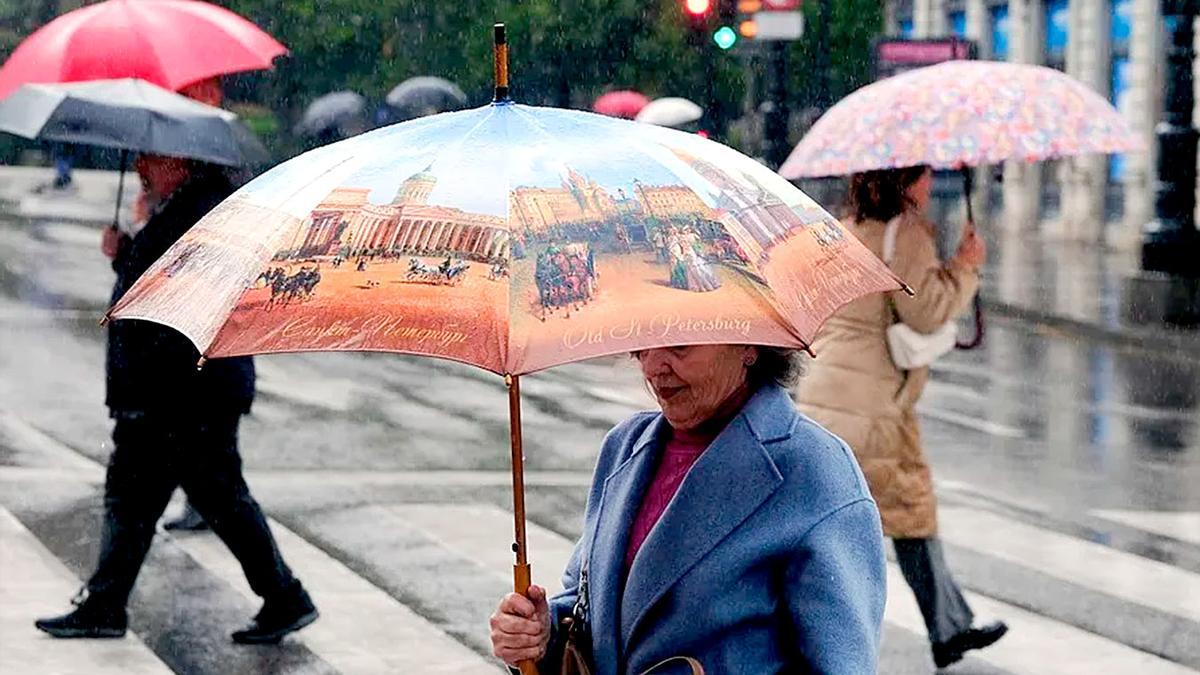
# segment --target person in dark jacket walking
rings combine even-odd
[[[127,626],[126,603],[153,538],[156,524],[176,487],[181,485],[189,499],[239,561],[254,592],[264,599],[263,608],[248,627],[232,634],[233,641],[244,644],[271,643],[313,622],[319,614],[307,593],[283,559],[261,509],[251,495],[243,477],[237,439],[240,417],[250,411],[255,389],[255,369],[250,357],[211,360],[198,370],[199,352],[181,333],[147,321],[123,320],[108,325],[106,403],[114,420],[113,441],[105,485],[105,514],[98,565],[76,602],[77,609],[63,616],[38,620],[36,627],[56,637],[121,637]],[[161,196],[143,228],[132,237],[108,231],[102,247],[114,256],[113,267],[117,274],[112,296],[113,303],[194,224],[234,190],[220,167],[174,158],[142,154],[135,165],[148,192]]]

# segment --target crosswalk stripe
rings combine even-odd
[[[1089,513],[1097,517],[1130,526],[1134,528],[1190,543],[1200,545],[1200,511],[1180,512],[1122,510],[1094,510]]]
[[[1034,565],[1038,571],[1070,583],[1194,621],[1200,621],[1200,577],[1173,566],[1120,551],[1101,545],[1032,526],[982,510],[968,507],[944,506],[938,510],[940,534],[947,541],[996,558],[1021,565]]]
[[[927,404],[917,406],[917,413],[923,417],[965,428],[996,437],[1014,439],[1022,439],[1027,438],[1027,434],[1021,429],[1008,425],[957,413],[947,410],[933,407]]]
[[[1016,674],[1041,675],[1050,671],[1060,675],[1126,675],[1132,673],[1143,675],[1196,675],[1194,670],[1063,623],[1055,621],[984,596],[967,592],[965,596],[977,615],[1001,618],[1010,626],[1009,633],[993,647],[975,652],[969,655]],[[888,563],[888,589],[885,621],[924,635],[925,629],[918,606],[897,565]]]
[[[429,504],[390,505],[387,509],[461,557],[477,562],[487,572],[500,576],[511,582],[510,571],[515,560],[511,549],[513,518],[511,512],[487,504],[465,504],[451,505]],[[529,560],[533,568],[534,583],[545,587],[551,595],[562,589],[561,575],[573,551],[574,543],[558,534],[531,522],[527,522],[527,543]]]
[[[93,461],[80,455],[9,411],[0,409],[0,443],[37,457],[40,462],[48,462],[52,467],[78,470],[83,471],[94,470],[100,466]]]
[[[55,640],[33,628],[33,617],[44,614],[53,599],[72,596],[81,582],[7,510],[0,507],[0,644],[0,673],[53,673],[57,675],[157,675],[172,673],[132,631],[123,640]]]
[[[270,525],[285,559],[298,573],[323,615],[319,620],[299,633],[299,637],[312,652],[342,672],[368,675],[404,672],[437,674],[492,675],[502,672],[498,664],[474,652],[333,558],[277,522],[271,521]],[[236,560],[219,539],[211,534],[189,534],[175,537],[175,541],[189,556],[248,597],[254,597]]]

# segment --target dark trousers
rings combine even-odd
[[[114,448],[109,460],[105,488],[105,514],[99,561],[95,572],[87,584],[89,598],[109,605],[124,607],[152,541],[156,525],[177,486],[182,486],[190,501],[237,558],[253,591],[267,600],[287,600],[299,592],[301,586],[283,560],[262,511],[249,492],[242,474],[242,464],[237,445],[237,433],[240,415],[233,413],[203,417],[166,417],[158,415],[117,416],[113,434]]]
[[[914,592],[926,624],[931,642],[941,643],[970,628],[974,619],[972,612],[950,572],[944,558],[941,543],[937,538],[924,539],[893,539],[899,566],[908,584]]]

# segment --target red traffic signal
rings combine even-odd
[[[707,14],[711,8],[711,0],[685,0],[685,8],[688,14],[692,15],[694,17],[701,17]]]

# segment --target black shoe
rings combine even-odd
[[[35,627],[57,638],[120,638],[125,635],[127,628],[127,615],[124,608],[115,608],[94,600],[80,599],[75,610],[65,615],[35,620]]]
[[[306,592],[301,588],[298,594],[287,600],[268,600],[249,626],[232,634],[231,639],[237,644],[276,644],[287,634],[297,631],[313,622],[319,617],[319,613]]]
[[[184,512],[178,518],[164,523],[163,528],[169,531],[199,531],[208,530],[210,527],[203,517],[189,503],[185,508]]]
[[[944,668],[961,660],[967,651],[982,649],[992,645],[1003,637],[1008,630],[1007,624],[997,621],[978,628],[971,628],[954,636],[945,642],[933,644],[932,649],[934,661],[937,668]]]

